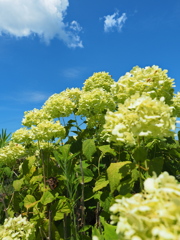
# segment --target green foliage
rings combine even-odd
[[[8,143],[11,139],[11,133],[7,134],[6,129],[2,129],[1,133],[0,134],[0,148],[1,148],[8,144]]]
[[[179,141],[175,140],[170,128],[174,126],[175,118],[171,104],[179,102],[173,100],[172,80],[167,77],[166,71],[163,71],[156,66],[145,69],[133,68],[133,77],[127,74],[122,78],[123,86],[119,80],[116,84],[109,74],[103,73],[94,74],[92,78],[88,79],[82,89],[68,89],[59,94],[55,94],[48,99],[40,110],[36,109],[26,112],[22,122],[26,128],[22,128],[13,134],[11,143],[7,145],[10,138],[3,129],[0,137],[1,143],[0,158],[0,221],[2,225],[7,218],[22,215],[34,224],[36,232],[36,240],[91,240],[100,240],[119,239],[116,233],[116,226],[111,224],[111,213],[110,208],[116,200],[131,197],[144,190],[144,181],[155,173],[159,175],[165,170],[180,180],[180,152]],[[11,149],[19,153],[14,155],[10,154]],[[21,152],[16,151],[20,145]],[[71,114],[72,119],[66,119]],[[137,83],[135,88],[132,82]],[[145,89],[148,94],[143,94]]]

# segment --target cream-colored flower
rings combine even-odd
[[[117,111],[113,112],[109,110],[105,116],[105,123],[104,127],[103,134],[106,134],[108,141],[112,141],[129,145],[135,145],[137,137],[141,136],[148,137],[158,138],[162,138],[175,135],[171,130],[175,129],[176,122],[176,118],[172,117],[173,113],[173,107],[171,107],[164,102],[162,98],[159,100],[153,99],[146,94],[141,94],[137,93],[133,95],[124,102],[124,104],[119,104]]]
[[[12,139],[14,142],[21,143],[27,143],[31,142],[34,138],[33,133],[31,132],[32,131],[25,128],[21,128],[19,129],[15,132],[12,135]]]
[[[34,136],[34,140],[44,141],[48,141],[55,138],[59,138],[63,139],[65,136],[65,132],[66,134],[65,128],[61,125],[59,121],[56,121],[56,122],[44,120],[44,121],[40,123],[36,126],[32,126],[31,130]]]
[[[25,147],[20,144],[15,143],[11,141],[10,141],[8,145],[2,148],[0,148],[0,165],[10,165],[14,164],[15,161],[19,158],[26,155]]]
[[[75,103],[63,92],[58,94],[53,94],[45,103],[43,107],[43,110],[49,115],[53,118],[66,117],[68,116],[74,111],[75,107]]]
[[[70,88],[72,89],[67,88],[65,91],[61,92],[61,95],[65,97],[70,99],[73,103],[78,104],[80,96],[81,96],[81,90],[78,88]]]
[[[76,113],[76,115],[81,115],[87,118],[88,126],[91,127],[103,125],[105,121],[104,117],[107,110],[109,110],[114,111],[116,106],[111,94],[101,88],[96,88],[98,89],[94,89],[91,91],[86,91],[88,92],[83,91],[79,100],[78,109]]]
[[[93,235],[92,240],[98,240],[100,239],[96,236],[94,236]]]
[[[22,125],[26,126],[27,127],[31,127],[32,125],[36,125],[40,123],[42,121],[47,120],[51,120],[52,118],[47,112],[42,109],[38,110],[40,109],[34,109],[31,111],[27,111],[24,113],[24,117],[22,121]]]
[[[112,92],[116,101],[120,103],[124,103],[125,100],[131,96],[138,92],[140,95],[145,92],[152,98],[154,99],[155,98],[160,100],[161,97],[164,97],[165,101],[166,104],[171,105],[172,103],[171,101],[173,97],[173,93],[174,91],[173,87],[175,87],[174,83],[174,79],[169,78],[167,74],[168,70],[163,70],[157,66],[153,65],[154,66],[150,67],[141,68],[137,66],[120,78],[118,82],[114,83],[114,84],[111,89]]]
[[[144,183],[145,189],[145,193],[136,194],[129,198],[116,199],[116,203],[111,206],[110,210],[113,214],[111,216],[112,224],[117,224],[117,228],[116,230],[117,234],[120,234],[122,240],[128,239],[132,239],[153,240],[151,239],[164,240],[168,239],[175,240],[180,239],[180,228],[179,230],[180,222],[180,198],[180,185],[173,176],[170,176],[167,172],[163,172],[158,177],[155,175],[151,178],[146,179]]]
[[[20,216],[12,218],[5,219],[5,221],[3,227],[3,228],[0,233],[1,234],[0,239],[5,240],[34,240],[35,238],[35,229],[34,224],[30,223],[27,219],[28,218],[22,217],[20,214]]]
[[[172,100],[173,101],[174,111],[174,115],[178,117],[180,117],[180,92],[176,93],[178,94],[174,94],[174,96]]]
[[[101,88],[97,89],[93,89],[92,91],[84,92],[82,93],[80,98],[79,101],[79,106],[78,110],[77,115],[82,115],[88,117],[93,116],[91,115],[99,114],[108,109],[112,111],[115,110],[115,104],[111,94],[105,91]]]
[[[95,73],[84,82],[83,92],[84,91],[91,91],[95,89],[100,88],[108,92],[110,91],[112,83],[113,84],[114,84],[114,80],[112,78],[109,74],[110,73],[104,72],[99,72]]]

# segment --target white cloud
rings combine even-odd
[[[115,29],[119,30],[117,31],[121,31],[121,30],[124,24],[127,19],[126,13],[123,13],[119,18],[119,13],[117,12],[113,13],[115,14],[104,16],[105,20],[104,21],[104,31],[107,32],[111,31]]]
[[[67,9],[69,5],[69,0],[0,0],[0,35],[5,34],[9,34],[16,37],[27,37],[33,34],[37,35],[41,38],[48,44],[52,38],[57,37],[62,40],[70,47],[83,47],[83,45],[78,34],[82,30],[79,24],[75,21],[73,21],[69,24],[64,22],[64,18],[66,14]]]
[[[65,78],[73,79],[78,78],[79,78],[81,74],[84,70],[84,68],[80,67],[71,67],[73,68],[68,68],[64,70],[63,71],[62,73]]]
[[[33,91],[35,92],[24,92],[22,95],[18,100],[22,100],[28,102],[35,102],[39,103],[37,102],[42,102],[48,99],[49,96],[47,94],[37,91]]]
[[[13,96],[12,94],[10,95],[1,95],[0,98],[1,101],[10,101],[24,103],[40,103],[46,101],[49,97],[50,95],[46,93],[39,91],[24,91],[20,92],[16,92]]]

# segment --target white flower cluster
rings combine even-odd
[[[34,140],[44,141],[42,140],[48,141],[52,139],[52,138],[56,138],[58,137],[63,139],[65,136],[65,128],[61,125],[59,121],[56,121],[55,123],[52,121],[44,120],[36,126],[32,126],[31,130],[33,135],[34,135]]]
[[[28,129],[24,128],[21,128],[17,130],[12,134],[12,140],[17,143],[27,143],[31,142],[34,138],[32,131]]]
[[[120,78],[118,82],[114,83],[114,84],[111,89],[112,92],[114,96],[116,102],[120,103],[124,103],[124,101],[132,95],[133,95],[138,92],[141,94],[145,92],[152,98],[161,99],[159,98],[164,97],[165,99],[166,104],[171,104],[171,101],[173,97],[173,93],[174,91],[173,87],[175,87],[174,83],[174,79],[169,78],[167,75],[168,70],[163,70],[157,66],[153,65],[154,66],[150,67],[141,68],[137,66]]]
[[[24,113],[24,117],[22,121],[22,125],[26,126],[27,127],[31,127],[32,125],[36,125],[40,123],[43,120],[51,120],[52,118],[47,112],[42,109],[34,109],[31,111],[27,111]]]
[[[63,139],[65,136],[65,128],[61,125],[59,121],[54,122],[52,121],[44,120],[38,124],[36,125],[38,126],[32,126],[31,129],[21,128],[12,134],[12,138],[14,142],[21,143],[28,143],[34,140],[47,141],[51,140],[53,138],[59,137]]]
[[[136,194],[132,197],[128,198],[117,199],[115,204],[111,206],[110,211],[114,214],[111,216],[112,222],[110,223],[114,224],[117,223],[117,227],[116,232],[120,237],[121,240],[131,239],[132,240],[176,240],[180,239],[180,185],[173,176],[170,176],[167,172],[163,172],[158,178],[155,174],[152,178],[145,179],[144,185],[145,193]]]
[[[43,110],[53,118],[66,117],[70,115],[73,111],[75,107],[75,103],[68,97],[62,92],[62,93],[57,94],[53,94],[45,103],[43,107]]]
[[[162,138],[175,135],[171,130],[175,129],[176,118],[172,117],[173,113],[173,107],[171,107],[164,102],[164,98],[159,99],[161,100],[153,99],[148,95],[136,93],[137,94],[133,95],[124,102],[124,104],[118,104],[118,110],[114,112],[108,111],[105,117],[106,121],[104,127],[103,134],[107,136],[108,140],[120,143],[124,143],[128,145],[132,145],[136,144],[136,139],[141,136],[158,138]]]
[[[20,216],[12,218],[5,219],[5,221],[3,227],[0,231],[0,239],[3,240],[34,240],[35,238],[35,229],[34,225],[27,220],[27,218],[23,217],[20,214]]]
[[[174,94],[173,100],[173,104],[174,108],[175,116],[180,117],[180,92],[176,93],[178,94]]]
[[[115,110],[115,104],[111,94],[105,91],[101,88],[97,88],[99,89],[95,89],[91,90],[93,91],[83,92],[80,98],[79,103],[77,115],[83,115],[87,117],[97,114],[101,113],[105,110],[108,109],[112,111]]]
[[[110,73],[104,72],[96,72],[98,73],[94,73],[91,77],[87,79],[84,83],[83,91],[90,91],[94,89],[101,88],[106,91],[109,92],[111,88],[111,85],[114,84],[114,80],[112,78],[109,74]]]
[[[65,91],[61,92],[61,95],[65,97],[70,99],[73,103],[77,104],[81,95],[81,90],[78,88],[70,88],[72,89],[67,88]]]
[[[15,143],[11,141],[10,141],[8,145],[2,148],[0,148],[0,165],[8,164],[6,165],[12,164],[19,158],[25,155],[25,150],[24,146],[23,146],[20,144]]]

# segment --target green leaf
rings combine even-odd
[[[63,219],[64,218],[64,214],[69,214],[71,211],[67,202],[68,201],[64,199],[60,199],[55,209],[54,210],[55,214],[54,219],[54,221],[58,221]]]
[[[120,180],[127,176],[127,175],[131,173],[132,169],[136,168],[135,167],[135,164],[130,162],[131,161],[124,161],[126,162],[111,163],[107,170],[108,177],[110,186],[111,192],[114,192],[118,187],[120,183]]]
[[[16,180],[13,182],[13,186],[15,190],[16,191],[20,191],[21,188],[24,183],[24,178],[20,178],[22,179]]]
[[[62,159],[68,159],[69,158],[69,154],[71,145],[70,144],[66,144],[64,145],[59,148],[61,152],[62,156]]]
[[[34,164],[35,160],[36,162],[36,157],[35,156],[31,156],[26,159],[29,161],[29,168],[31,168]]]
[[[22,167],[23,175],[25,175],[29,173],[29,164],[28,166],[29,162],[29,161],[25,159],[23,162]]]
[[[147,165],[149,169],[148,172],[151,177],[153,175],[153,171],[154,173],[155,171],[158,176],[162,171],[164,163],[164,161],[163,157],[157,157],[155,158],[154,158],[150,160],[148,158],[147,163]]]
[[[110,147],[110,145],[105,145],[97,147],[100,149],[101,152],[102,150],[103,154],[109,153],[115,156],[116,156],[116,154],[115,150]]]
[[[101,223],[103,224],[104,228],[104,236],[105,240],[111,240],[109,239],[118,240],[119,238],[119,237],[116,233],[116,226],[111,225],[106,222],[105,222],[104,218],[100,217]]]
[[[3,172],[7,177],[11,177],[13,172],[9,167],[5,167],[3,168]]]
[[[51,192],[47,191],[45,192],[44,192],[42,197],[41,197],[40,201],[43,205],[47,205],[49,203],[53,202],[55,198],[52,194]]]
[[[36,201],[35,197],[31,195],[26,195],[26,197],[24,199],[24,206],[28,209],[35,206],[39,201]]]
[[[110,209],[109,211],[111,205],[114,203],[114,198],[112,194],[110,192],[105,190],[105,192],[104,190],[100,196],[100,205],[103,209],[103,212],[110,213]]]
[[[96,181],[95,186],[93,189],[93,192],[95,192],[105,187],[109,184],[109,180],[106,180],[106,176],[104,175],[100,177],[99,180]]]
[[[80,232],[84,232],[90,229],[91,227],[92,229],[92,225],[86,225],[80,229],[79,232],[80,234]]]
[[[92,230],[92,236],[96,236],[98,239],[99,240],[106,240],[102,234],[100,233],[99,229],[98,229],[95,227],[93,227]],[[108,238],[110,239],[106,239],[109,240],[113,238]]]
[[[119,194],[124,196],[125,195],[131,192],[134,186],[135,180],[131,178],[127,178],[129,179],[123,180],[121,181],[118,187],[118,190]]]
[[[43,177],[42,175],[37,175],[39,176],[33,176],[30,181],[30,183],[35,184],[33,183],[40,182],[41,182]]]
[[[171,149],[169,152],[169,155],[170,153],[173,157],[180,158],[180,152],[177,152],[179,151],[175,149]]]
[[[90,182],[93,178],[94,174],[93,173],[90,169],[86,168],[83,168],[84,179],[84,183]],[[78,178],[81,183],[82,183],[82,179],[81,172],[80,168],[78,166],[77,171],[80,175]]]
[[[147,158],[147,150],[143,147],[138,147],[136,148],[135,148],[132,155],[133,155],[133,157],[137,163],[140,162],[144,162]]]
[[[96,147],[94,141],[94,139],[88,139],[84,141],[83,144],[82,149],[83,153],[88,160],[90,160],[92,156],[96,151]]]

